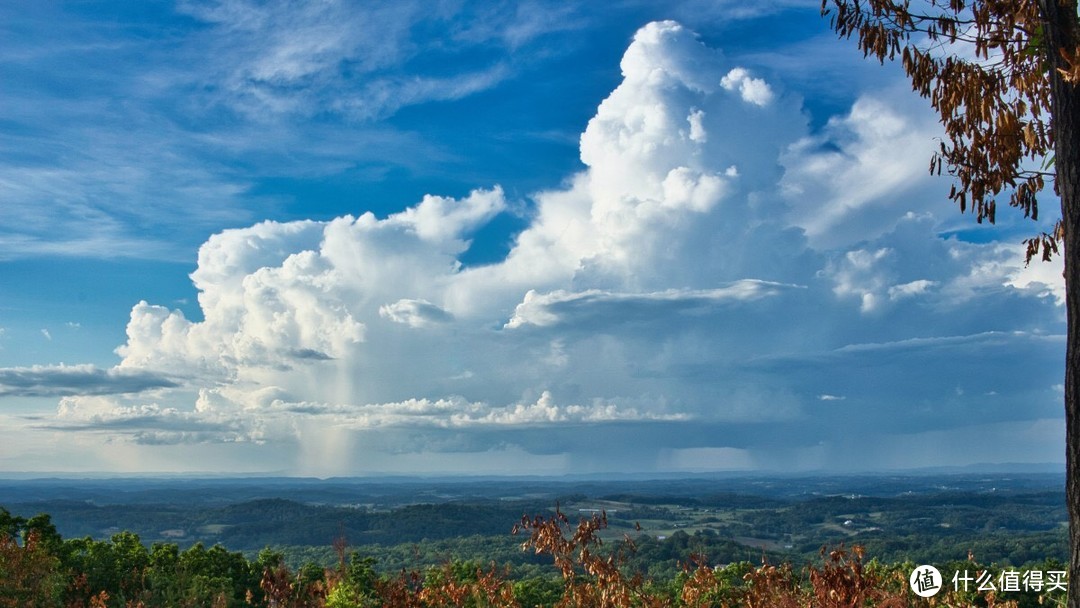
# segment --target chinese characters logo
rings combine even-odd
[[[932,597],[940,591],[943,580],[941,574],[935,567],[928,565],[922,565],[915,568],[910,576],[909,581],[912,591],[917,595],[925,598]]]

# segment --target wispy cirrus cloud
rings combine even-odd
[[[212,26],[199,37],[214,58],[209,73],[213,98],[247,116],[260,120],[277,115],[311,116],[323,112],[340,112],[351,120],[363,121],[389,116],[402,107],[434,101],[453,100],[491,88],[512,75],[513,52],[547,34],[575,28],[571,7],[528,2],[504,6],[468,7],[445,4],[434,6],[418,1],[364,3],[359,5],[338,1],[301,4],[280,1],[257,3],[246,0],[184,1],[179,10]]]
[[[0,259],[52,256],[181,260],[209,233],[280,212],[290,197],[261,189],[264,180],[349,174],[376,180],[391,169],[410,171],[419,164],[446,162],[455,152],[420,135],[379,122],[404,107],[461,99],[497,86],[516,74],[514,55],[547,34],[566,29],[563,20],[544,19],[540,10],[499,11],[499,21],[517,35],[478,26],[469,36],[448,36],[445,31],[481,18],[449,3],[433,9],[424,2],[304,3],[226,0],[180,2],[175,15],[163,10],[164,30],[148,31],[144,15],[119,11],[112,20],[81,9],[40,3],[31,10],[0,8],[6,43],[0,58],[7,82],[0,94],[7,122],[0,143],[0,192],[6,211],[0,222]]]

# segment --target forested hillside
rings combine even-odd
[[[666,542],[642,545],[630,539],[605,544],[600,536],[609,523],[604,512],[581,519],[576,526],[558,508],[551,516],[523,516],[512,532],[522,541],[517,550],[553,565],[524,573],[495,563],[444,556],[438,565],[380,574],[377,558],[349,550],[343,537],[333,543],[337,564],[325,566],[310,562],[291,569],[281,552],[266,548],[252,559],[218,545],[207,549],[201,542],[183,550],[173,543],[156,543],[147,548],[137,535],[123,531],[102,542],[89,538],[63,539],[45,513],[25,520],[0,509],[0,607],[79,608],[235,607],[356,608],[367,606],[607,606],[812,606],[831,607],[923,605],[905,584],[915,565],[912,561],[888,564],[874,560],[865,564],[863,547],[822,549],[819,563],[799,568],[788,562],[777,564],[763,554],[758,566],[746,560],[715,566],[702,551],[710,548],[701,535],[677,534]],[[1066,587],[1041,581],[1043,573],[1058,581],[1065,568],[1056,559],[1027,564],[1024,570],[979,563],[972,558],[942,565],[946,575],[1005,581],[1010,574],[1017,579],[1015,590],[945,585],[941,590],[947,606],[1031,606],[1061,601]],[[676,557],[680,568],[673,574],[652,571],[649,564],[659,564]],[[1040,572],[1040,585],[1031,589],[1025,573],[1023,590],[1019,587],[1020,573]]]
[[[804,562],[815,559],[821,546],[857,542],[867,548],[868,556],[890,561],[910,559],[929,563],[965,558],[969,550],[985,560],[1018,565],[1048,557],[1064,559],[1065,506],[1058,479],[1048,475],[1041,486],[1026,478],[852,479],[843,485],[833,480],[796,480],[775,486],[775,480],[736,480],[722,483],[704,480],[628,483],[502,483],[425,485],[401,484],[374,485],[337,483],[251,486],[219,490],[216,485],[189,488],[182,498],[169,485],[111,494],[98,487],[30,484],[0,495],[0,505],[24,519],[45,512],[63,536],[106,539],[123,530],[137,534],[145,543],[166,542],[181,546],[220,544],[250,556],[267,546],[283,548],[291,565],[308,559],[325,565],[332,560],[331,544],[341,536],[357,549],[397,568],[414,566],[405,557],[419,553],[487,560],[495,558],[486,552],[511,545],[506,536],[512,524],[524,514],[551,513],[558,503],[566,513],[584,516],[604,510],[610,527],[601,534],[610,541],[629,533],[646,553],[691,539],[713,558],[728,562],[763,553]],[[684,554],[663,562],[669,573]],[[498,559],[498,563],[525,563],[519,558]]]
[[[278,606],[455,605],[466,593],[473,605],[552,605],[562,598],[612,593],[633,605],[714,605],[722,597],[732,606],[757,605],[762,585],[798,594],[817,594],[814,585],[863,585],[875,603],[887,596],[915,602],[906,592],[906,576],[916,564],[936,564],[948,577],[962,569],[995,573],[1060,570],[1066,555],[1063,496],[1054,478],[1035,485],[1028,479],[962,477],[936,480],[851,480],[845,486],[859,491],[838,492],[835,480],[799,480],[778,486],[761,480],[737,480],[727,485],[703,480],[609,484],[449,484],[441,487],[287,484],[219,491],[188,491],[181,497],[168,484],[110,494],[94,484],[34,484],[0,510],[0,606]],[[1045,592],[1031,591],[1000,596],[1034,607]],[[839,560],[821,554],[822,547],[847,551]],[[952,598],[961,604],[975,600],[973,595]],[[590,526],[574,535],[578,521]],[[762,564],[790,564],[776,570]],[[305,502],[303,490],[318,502]]]

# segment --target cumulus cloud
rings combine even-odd
[[[422,239],[428,241],[441,241],[458,238],[485,224],[507,207],[501,187],[497,187],[489,191],[475,191],[461,201],[450,198],[428,195],[417,205],[392,216],[389,223],[405,226],[408,230],[413,231]]]
[[[743,68],[734,68],[723,77],[720,83],[722,87],[730,91],[737,90],[744,101],[759,106],[769,105],[773,98],[772,90],[764,80],[756,78],[752,78],[747,70]]]
[[[521,428],[550,427],[563,424],[592,424],[622,422],[681,421],[689,419],[686,414],[649,412],[598,399],[586,404],[558,404],[550,392],[545,391],[534,401],[499,405],[469,401],[459,396],[436,399],[408,399],[403,401],[360,405],[294,401],[283,391],[271,389],[249,398],[238,398],[246,404],[238,409],[228,400],[236,397],[228,392],[202,391],[195,411],[185,411],[128,397],[121,401],[88,395],[62,397],[55,418],[32,425],[37,428],[61,432],[89,432],[126,437],[139,444],[225,443],[258,443],[287,440],[295,434],[296,418],[301,417],[322,426],[355,431],[383,431],[389,429],[474,429],[516,427]],[[244,414],[257,412],[258,418]]]
[[[340,417],[340,423],[350,428],[365,429],[398,426],[410,427],[427,426],[446,428],[465,428],[489,426],[529,426],[565,423],[666,420],[684,420],[687,416],[680,414],[662,414],[643,412],[598,400],[586,405],[559,405],[549,391],[544,391],[536,401],[497,406],[482,402],[469,402],[460,397],[433,400],[425,399],[411,399],[401,402],[352,406],[337,406],[325,404],[277,404],[288,411],[299,411]]]
[[[878,308],[880,293],[884,287],[884,279],[878,271],[881,264],[892,252],[887,248],[881,248],[876,250],[859,249],[846,252],[841,259],[827,268],[825,272],[835,283],[833,290],[839,297],[854,297],[859,299],[861,312],[871,312]]]
[[[941,236],[940,199],[924,172],[935,129],[924,112],[869,95],[813,133],[798,99],[730,60],[675,22],[657,22],[638,30],[620,64],[624,80],[599,106],[580,137],[583,170],[528,200],[532,213],[504,260],[465,268],[460,261],[476,232],[513,206],[500,187],[480,188],[461,198],[430,195],[404,211],[379,218],[371,213],[322,221],[264,222],[215,234],[202,245],[193,278],[202,320],[145,301],[133,306],[117,369],[84,374],[167,392],[151,401],[74,390],[61,407],[55,428],[112,432],[143,443],[288,441],[312,445],[298,451],[332,461],[372,453],[520,450],[530,454],[571,454],[577,463],[602,455],[619,463],[641,445],[657,446],[658,452],[633,456],[642,468],[697,456],[757,466],[816,466],[851,461],[845,447],[854,428],[864,449],[889,433],[917,434],[939,423],[930,404],[950,406],[946,422],[955,427],[985,405],[955,391],[957,378],[970,378],[998,394],[988,412],[996,423],[1018,419],[1016,404],[1049,399],[1061,312],[1052,272],[1025,268],[1009,246]],[[253,58],[245,73],[263,88],[309,79],[355,43],[334,34],[320,47],[312,34],[294,47],[280,41],[277,65]],[[1008,374],[1017,352],[1046,365],[1035,374]],[[238,2],[236,13],[200,15],[242,30],[248,5]],[[332,432],[346,453],[333,455],[319,437]],[[168,372],[180,386],[153,385]]]

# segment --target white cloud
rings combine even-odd
[[[701,245],[714,241],[717,230],[731,238],[724,248],[735,248],[779,226],[759,222],[750,232],[733,218],[755,215],[740,184],[745,177],[776,176],[775,158],[784,141],[783,125],[802,128],[798,113],[774,100],[767,140],[742,114],[761,110],[733,99],[719,84],[723,59],[682,27],[669,22],[650,25],[639,32],[622,63],[626,81],[603,102],[582,137],[582,156],[588,167],[564,189],[538,193],[536,216],[502,263],[462,270],[456,258],[468,247],[470,235],[508,207],[501,189],[477,190],[461,200],[428,195],[415,206],[380,220],[370,214],[321,222],[262,223],[213,235],[200,249],[198,268],[190,275],[199,293],[202,321],[145,302],[133,307],[120,369],[181,371],[200,394],[195,413],[228,412],[241,417],[274,411],[283,416],[322,415],[337,408],[368,419],[420,420],[396,407],[359,404],[413,403],[448,412],[444,420],[509,425],[545,419],[576,422],[678,420],[689,414],[672,410],[672,399],[655,379],[618,380],[629,372],[618,363],[625,358],[670,367],[684,358],[674,351],[641,358],[618,337],[607,344],[613,358],[595,369],[581,340],[510,338],[496,328],[547,324],[545,315],[583,330],[609,323],[616,334],[639,331],[644,324],[664,339],[679,339],[705,318],[792,292],[792,284],[753,277],[754,269],[726,264],[721,254],[700,264]],[[547,376],[547,370],[571,366],[591,377],[574,388]],[[252,399],[251,387],[273,388],[274,399]],[[562,393],[578,405],[552,406],[552,395]],[[744,405],[731,403],[740,418],[758,416]],[[306,63],[279,77],[293,77]],[[530,392],[543,398],[519,401]],[[774,159],[761,166],[755,157]]]
[[[1018,259],[1022,253],[1018,248],[1010,248],[1006,251],[1012,254],[1012,262],[1006,272],[1004,283],[1015,288],[1035,293],[1040,297],[1051,297],[1059,307],[1065,305],[1065,287],[1063,278],[1064,268],[1064,258],[1061,254],[1049,262],[1044,262],[1039,259],[1035,259],[1022,265],[1018,263]]]
[[[928,180],[927,165],[936,147],[935,138],[941,138],[941,128],[926,111],[910,100],[910,95],[895,96],[901,103],[887,103],[870,95],[859,98],[846,116],[831,118],[822,133],[804,138],[792,145],[782,158],[786,169],[783,181],[783,190],[789,203],[788,220],[804,230],[811,245],[821,249],[851,246],[865,239],[874,239],[889,231],[907,214],[928,209],[952,212],[942,200],[947,187],[945,180]]]
[[[921,295],[937,285],[937,282],[924,279],[919,279],[914,281],[892,286],[888,289],[889,298],[894,300]]]
[[[453,317],[443,309],[425,300],[401,299],[396,302],[379,307],[379,312],[381,316],[397,323],[402,323],[415,328],[419,328],[451,321]]]
[[[720,82],[721,86],[730,91],[737,90],[744,101],[759,106],[765,106],[772,102],[774,96],[770,87],[764,80],[751,77],[749,72],[743,68],[734,68],[723,77]]]
[[[412,400],[401,403],[362,407],[364,414],[349,417],[353,425],[367,427],[398,423],[415,424],[419,418],[428,424],[450,427],[543,425],[571,422],[602,422],[656,420],[682,420],[688,417],[681,414],[666,414],[642,413],[633,408],[623,408],[611,403],[595,402],[589,405],[558,405],[549,391],[544,391],[536,401],[531,403],[518,403],[503,407],[494,407],[484,403],[465,403],[441,400],[434,402],[423,400]]]
[[[856,297],[860,302],[860,310],[865,313],[872,312],[878,308],[883,290],[886,284],[886,278],[882,275],[881,266],[891,252],[887,247],[875,250],[859,249],[846,252],[841,259],[829,266],[823,273],[834,281],[833,293],[843,298]]]
[[[689,137],[693,142],[704,143],[707,141],[708,135],[703,124],[704,117],[705,115],[703,111],[697,109],[693,109],[688,116],[687,120],[690,126]]]
[[[506,209],[506,203],[501,188],[496,187],[489,191],[475,190],[466,198],[460,201],[450,198],[428,195],[417,205],[392,216],[388,221],[392,224],[399,224],[414,232],[422,239],[428,241],[444,241],[458,239],[490,221],[493,217]]]
[[[61,399],[55,418],[46,423],[36,423],[38,428],[67,432],[89,432],[120,435],[142,444],[291,441],[299,438],[298,424],[361,431],[396,429],[474,429],[508,427],[549,427],[565,423],[588,424],[657,421],[677,422],[691,419],[687,414],[646,412],[597,399],[586,405],[557,403],[549,391],[545,391],[534,401],[497,406],[483,402],[471,402],[459,396],[431,400],[424,398],[377,404],[347,405],[288,400],[288,395],[276,389],[260,391],[255,397],[228,395],[229,391],[202,391],[196,410],[190,411],[143,402],[132,396],[119,400],[87,395],[69,396]],[[247,402],[240,410],[230,405],[237,398]]]
[[[35,425],[41,428],[54,431],[68,432],[95,433],[128,438],[135,443],[149,445],[192,443],[225,443],[261,441],[258,430],[244,427],[251,425],[253,421],[183,411],[153,403],[129,401],[118,403],[114,400],[98,397],[72,396],[61,398],[55,419],[47,423]]]
[[[1063,307],[1065,301],[1063,273],[1063,260],[1060,256],[1050,262],[1034,260],[1029,264],[1024,263],[1024,248],[1018,243],[995,243],[975,249],[957,244],[948,250],[947,256],[964,268],[951,281],[942,288],[946,295],[959,301],[969,300],[986,294],[1016,291],[1040,298],[1044,298],[1058,307]]]
[[[687,314],[703,315],[726,303],[744,303],[778,295],[785,290],[799,287],[753,280],[744,280],[711,290],[668,290],[661,292],[637,293],[617,293],[595,290],[574,293],[560,290],[542,295],[530,290],[516,307],[513,315],[504,327],[511,329],[532,325],[542,327],[557,325],[575,317],[589,319],[589,326],[630,320],[667,319],[672,315]]]

